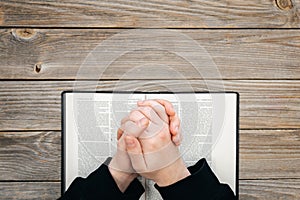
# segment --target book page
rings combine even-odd
[[[65,146],[66,150],[66,188],[68,188],[73,179],[78,176],[83,177],[87,177],[90,173],[98,168],[108,157],[112,157],[116,153],[117,139],[117,130],[120,125],[121,119],[127,115],[132,109],[136,107],[138,100],[144,100],[144,94],[94,93],[69,93],[66,98],[66,138],[66,142]]]
[[[205,157],[212,169],[220,180],[229,184],[235,192],[235,181],[236,148],[235,144],[236,140],[236,94],[224,94],[204,93],[154,94],[136,94],[104,93],[68,93],[66,96],[66,117],[65,121],[66,135],[66,159],[66,189],[76,176],[85,177],[100,166],[107,157],[112,157],[116,151],[117,139],[117,130],[120,125],[121,119],[127,115],[135,107],[138,100],[149,99],[165,99],[170,101],[173,105],[181,120],[181,133],[183,137],[183,141],[179,148],[182,156],[187,166],[191,166],[204,157]],[[159,193],[154,187],[153,181],[140,178],[140,180],[145,187],[146,192],[141,199],[162,199]],[[226,148],[227,154],[223,153]]]
[[[237,167],[238,163],[237,154],[238,145],[237,147],[238,138],[237,133],[238,133],[237,126],[238,115],[237,117],[238,109],[237,94],[233,93],[226,93],[226,95],[222,94],[215,94],[214,102],[213,117],[214,121],[213,126],[213,137],[212,160],[211,167],[217,177],[221,183],[225,183],[229,185],[236,195],[236,179],[239,177],[236,177]]]

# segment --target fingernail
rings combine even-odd
[[[177,126],[175,126],[174,130],[177,134],[178,133],[179,127]]]
[[[179,135],[176,135],[173,140],[174,143],[179,143],[180,141]]]
[[[141,125],[143,126],[147,126],[149,122],[147,118],[142,118],[140,121]]]
[[[135,145],[134,141],[133,140],[133,139],[126,137],[125,140],[126,146],[130,147],[134,147]]]

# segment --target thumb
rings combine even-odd
[[[138,140],[134,137],[130,136],[126,136],[125,138],[126,148],[127,151],[133,168],[134,168],[137,173],[145,172],[147,169],[146,164],[142,150],[142,148]]]

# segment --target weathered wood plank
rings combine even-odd
[[[135,42],[128,42],[130,38],[136,37],[128,30],[118,29],[0,29],[0,79],[101,79],[231,79],[300,79],[300,32],[296,30],[212,30],[195,29],[187,30],[173,30],[175,37],[169,35],[164,37],[158,37],[155,29],[144,29],[148,35],[139,40],[142,45],[134,46]],[[104,46],[100,48],[104,53],[96,55],[97,61],[88,60],[86,66],[79,71],[81,65],[90,52],[100,43]],[[183,39],[181,33],[185,34],[194,40],[207,51],[207,55],[202,53],[203,50],[195,49],[194,43],[190,43]],[[169,51],[156,48],[148,48],[159,38],[168,43],[158,42],[163,47],[174,45]],[[206,62],[211,58],[215,62],[217,71]],[[188,62],[196,60],[199,64],[198,71]],[[114,60],[105,71],[103,63],[110,60]],[[179,48],[187,55],[183,57],[176,54]],[[116,38],[117,32],[122,35],[124,39]],[[109,58],[115,53],[117,54],[116,59]],[[114,42],[107,44],[107,38]],[[122,48],[118,45],[129,43]],[[119,55],[121,50],[125,51],[123,55]],[[134,50],[127,48],[142,48]],[[107,53],[103,49],[109,49]]]
[[[60,180],[61,170],[61,136],[60,132],[47,132],[0,132],[0,161],[0,180]]]
[[[300,163],[300,130],[242,130],[240,134],[240,178],[245,179],[255,179],[276,177],[277,178],[300,178],[300,173],[299,169]]]
[[[45,26],[50,27],[157,27],[198,28],[262,28],[299,27],[299,8],[300,4],[299,0],[288,0],[262,1],[256,0],[250,1],[236,0],[228,1],[224,0],[218,1],[219,0],[202,1],[198,0],[192,1],[178,1],[166,0],[160,1],[156,0],[140,1],[133,0],[129,1],[120,1],[116,0],[110,1],[94,1],[90,0],[86,1],[78,0],[70,2],[66,0],[60,1],[56,0],[49,2],[38,0],[29,2],[18,0],[7,0],[1,1],[0,20],[0,26],[36,26],[41,27]]]
[[[283,128],[300,128],[299,122],[300,118],[299,106],[300,102],[300,81],[260,81],[256,80],[230,81],[208,81],[204,82],[195,80],[190,82],[180,81],[109,81],[95,82],[89,81],[85,82],[59,81],[40,81],[36,82],[32,81],[4,81],[0,82],[0,130],[61,130],[61,97],[60,95],[63,90],[96,90],[104,90],[109,91],[113,90],[128,91],[133,91],[137,90],[146,91],[207,91],[221,91],[223,90],[240,92],[240,129]],[[223,82],[224,88],[221,87]],[[188,84],[192,85],[189,88]]]
[[[240,179],[295,178],[300,178],[300,173],[299,169],[300,163],[300,130],[241,130],[240,135]],[[60,180],[61,160],[60,131],[50,132],[45,131],[43,132],[0,132],[1,145],[0,148],[0,156],[1,160],[0,167],[0,180]]]
[[[0,182],[0,199],[3,200],[10,200],[14,199],[23,200],[29,200],[27,199],[38,200],[42,199],[45,200],[51,200],[59,198],[61,194],[60,195],[61,188],[60,190],[61,185],[60,182]]]
[[[277,179],[273,180],[244,180],[240,181],[240,199],[243,200],[259,200],[281,199],[290,200],[296,200],[300,199],[300,180],[298,179]]]
[[[240,200],[270,200],[270,198],[275,199],[296,200],[300,198],[299,187],[300,183],[300,179],[277,179],[273,180],[240,180]],[[56,199],[60,196],[60,182],[0,182],[0,192],[1,194],[0,199],[6,200],[11,199],[47,199],[51,200]]]

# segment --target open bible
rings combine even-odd
[[[136,92],[132,93],[126,92],[62,92],[62,134],[63,156],[62,160],[63,164],[62,169],[62,191],[67,190],[73,180],[78,176],[85,177],[100,166],[108,157],[112,157],[116,151],[117,145],[117,130],[123,117],[125,117],[132,109],[137,107],[137,101],[148,99],[162,99],[169,100],[173,105],[181,120],[181,133],[183,138],[182,143],[179,147],[182,156],[187,166],[191,166],[204,157],[220,181],[229,185],[236,195],[238,191],[238,124],[239,98],[238,93],[231,92],[213,93],[148,93]],[[154,187],[154,183],[150,180],[139,178],[145,188],[145,192],[141,199],[153,200],[156,199],[162,199],[157,191]]]

